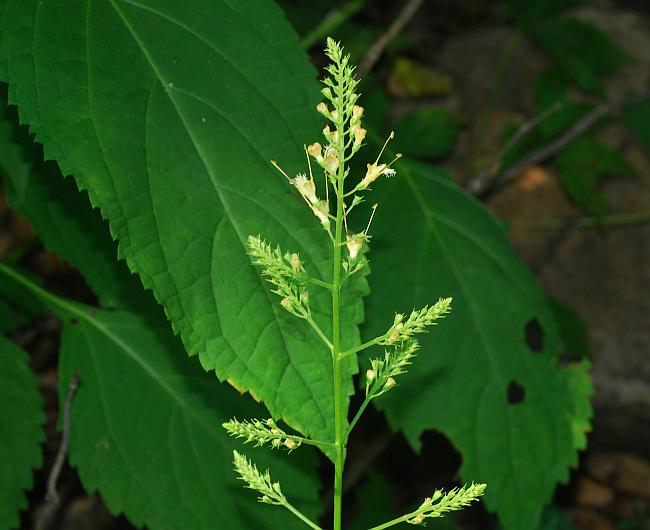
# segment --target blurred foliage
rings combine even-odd
[[[394,61],[390,75],[389,85],[392,93],[397,96],[404,97],[447,96],[452,92],[452,82],[449,76],[441,72],[437,72],[409,58],[400,56]]]
[[[463,122],[458,117],[443,109],[435,107],[427,107],[412,112],[397,122],[394,127],[396,133],[395,148],[407,155],[414,157],[426,159],[436,159],[447,155],[454,147]]]

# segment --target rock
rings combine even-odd
[[[578,528],[585,530],[616,530],[615,524],[604,516],[593,510],[579,509],[574,512],[573,519]]]
[[[615,494],[612,489],[589,478],[584,477],[579,479],[576,490],[576,502],[579,506],[594,508],[607,508],[612,504],[615,498]]]
[[[650,461],[641,458],[632,454],[608,452],[609,453],[596,453],[589,456],[586,465],[587,471],[591,477],[623,494],[646,499],[650,499]]]

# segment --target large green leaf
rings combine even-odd
[[[42,399],[39,392],[37,379],[29,367],[26,353],[0,335],[0,530],[7,530],[19,527],[20,520],[18,511],[27,507],[27,500],[23,492],[33,486],[32,470],[42,465],[42,455],[40,445],[44,438],[43,425],[45,420],[42,408]]]
[[[17,114],[14,108],[6,107],[4,100],[0,103],[0,171],[9,205],[28,217],[45,246],[81,270],[85,278],[102,305],[106,307],[120,307],[147,311],[151,305],[149,298],[140,296],[141,289],[126,267],[114,265],[117,258],[117,245],[110,237],[107,224],[90,208],[87,195],[79,191],[71,178],[63,179],[57,166],[53,162],[44,163],[39,147],[31,140],[24,127],[17,126]]]
[[[10,84],[10,102],[18,104],[21,117],[44,145],[46,156],[57,160],[66,174],[72,174],[108,220],[122,257],[155,293],[191,355],[198,355],[204,368],[264,401],[274,416],[317,438],[333,437],[333,399],[330,355],[314,334],[283,311],[245,252],[246,236],[259,233],[288,250],[299,251],[311,273],[327,278],[331,271],[327,239],[300,201],[289,194],[285,180],[271,170],[268,161],[275,158],[292,173],[304,164],[302,144],[315,140],[318,122],[312,109],[317,97],[315,74],[279,9],[271,1],[242,2],[202,0],[189,4],[176,0],[2,0],[1,74]],[[362,320],[361,283],[346,305],[344,338],[347,345],[358,340],[356,324]],[[316,321],[329,330],[328,294],[311,296]],[[352,392],[351,376],[357,369],[351,357],[345,368],[345,389]]]
[[[99,490],[111,511],[125,513],[135,525],[145,525],[152,530],[251,529],[301,528],[302,523],[281,508],[255,505],[255,495],[244,492],[232,468],[232,450],[242,445],[226,435],[220,424],[235,415],[243,418],[265,414],[250,398],[243,398],[227,385],[220,384],[186,356],[179,340],[172,335],[161,313],[151,313],[145,316],[127,312],[99,310],[59,298],[43,290],[16,271],[0,264],[0,273],[22,287],[58,315],[63,323],[59,382],[61,394],[65,395],[69,379],[76,370],[81,374],[80,386],[74,398],[69,459],[76,468],[87,491]],[[268,450],[254,449],[245,452],[263,467],[271,466],[273,477],[280,480],[287,495],[312,516],[319,512],[317,467],[318,461],[310,450],[301,450],[290,456],[271,455]]]
[[[548,53],[565,75],[584,91],[605,95],[599,77],[613,74],[629,61],[627,54],[612,40],[610,36],[593,25],[573,18],[558,17],[542,21],[528,28],[530,36]]]
[[[528,270],[514,254],[499,224],[473,199],[465,194],[446,175],[425,166],[401,161],[397,171],[402,177],[382,183],[381,194],[384,198],[378,216],[371,259],[373,295],[367,304],[368,338],[384,331],[394,310],[404,312],[436,300],[440,296],[454,297],[452,313],[422,340],[422,350],[397,390],[379,402],[393,428],[402,430],[413,447],[419,449],[421,432],[434,428],[446,434],[463,455],[462,478],[487,483],[486,504],[496,510],[506,530],[533,530],[539,521],[543,505],[550,500],[556,483],[568,479],[568,468],[577,463],[577,449],[584,447],[590,412],[588,397],[590,389],[585,365],[564,369],[554,365],[562,346],[547,299]]]

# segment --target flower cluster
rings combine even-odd
[[[273,248],[258,236],[248,236],[248,251],[250,256],[254,258],[254,264],[262,267],[262,273],[276,288],[272,291],[281,297],[281,305],[289,312],[301,318],[310,318],[310,313],[308,291],[306,285],[308,278],[298,253],[283,253],[279,247]]]
[[[436,518],[441,517],[446,513],[458,510],[469,505],[485,493],[486,484],[473,484],[459,488],[455,488],[445,494],[440,490],[436,490],[432,496],[425,499],[418,509],[413,512],[413,516],[406,521],[411,524],[423,524],[427,518]]]
[[[432,306],[426,306],[419,310],[413,310],[405,321],[405,315],[399,313],[395,315],[394,322],[382,339],[377,343],[390,345],[410,340],[416,334],[426,332],[427,327],[436,324],[436,320],[443,317],[450,312],[452,299],[450,298],[442,298]]]
[[[379,396],[396,386],[395,377],[405,372],[407,367],[419,348],[419,343],[415,340],[403,343],[391,350],[386,350],[383,359],[371,359],[371,369],[367,370],[366,375],[366,396],[374,398]]]
[[[245,482],[247,488],[257,491],[260,494],[259,501],[264,503],[278,505],[287,505],[287,501],[282,491],[278,482],[272,482],[268,469],[262,474],[248,458],[234,450],[233,452],[233,461],[235,469],[239,475],[239,479]]]
[[[261,446],[268,443],[275,448],[284,447],[291,451],[299,447],[301,443],[299,438],[291,436],[278,427],[272,418],[264,420],[254,419],[250,421],[240,421],[234,418],[222,424],[224,428],[229,434],[238,438],[245,438],[245,443],[249,443],[254,442],[256,446]]]

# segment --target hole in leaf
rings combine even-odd
[[[526,392],[525,388],[517,382],[513,380],[509,384],[507,390],[507,400],[509,404],[516,404],[521,402],[524,400]]]
[[[525,342],[533,352],[541,352],[543,348],[544,336],[544,331],[537,318],[533,318],[526,323],[524,329]]]

